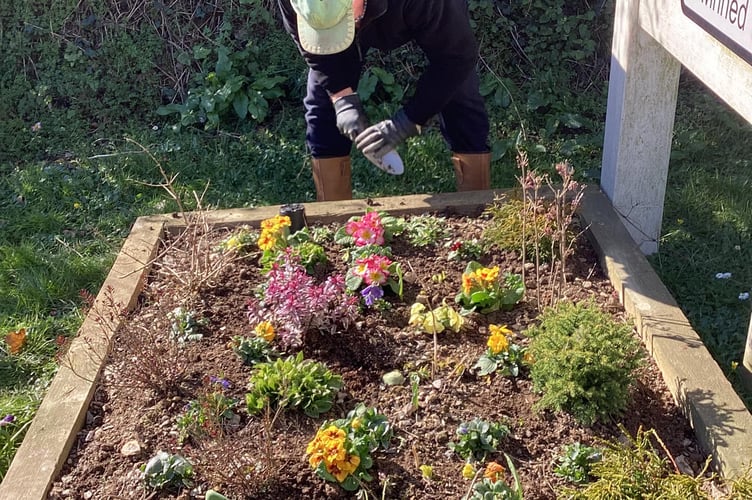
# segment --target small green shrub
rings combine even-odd
[[[301,410],[307,415],[314,418],[331,409],[335,397],[342,384],[341,377],[333,373],[322,363],[304,360],[302,352],[284,359],[279,359],[271,363],[261,363],[257,365],[249,383],[250,392],[246,394],[246,401],[249,414],[257,414],[269,405],[279,408],[292,408]]]
[[[456,430],[456,434],[458,438],[457,442],[450,442],[448,446],[453,451],[466,460],[483,462],[489,454],[496,452],[501,440],[509,435],[510,430],[506,425],[496,422],[489,422],[476,418],[470,421],[460,424]]]
[[[702,474],[693,477],[672,471],[665,460],[657,454],[651,443],[651,439],[661,442],[655,430],[644,431],[640,428],[635,437],[628,436],[630,441],[625,445],[617,441],[606,443],[602,460],[593,464],[592,475],[596,480],[580,491],[566,487],[560,490],[557,497],[572,500],[630,500],[634,499],[653,500],[709,500],[709,496],[701,490],[704,482]]]
[[[589,481],[592,465],[596,462],[600,461],[602,457],[602,451],[597,448],[586,446],[578,442],[565,447],[562,454],[557,458],[557,462],[554,470],[555,474],[563,478],[572,483],[579,484],[583,484]]]
[[[581,424],[590,425],[599,418],[607,418],[623,411],[628,401],[628,390],[634,379],[634,372],[640,366],[642,359],[639,342],[632,334],[632,326],[617,322],[608,314],[602,311],[594,304],[576,304],[561,302],[556,307],[545,310],[541,317],[541,325],[528,329],[528,335],[532,337],[529,351],[533,359],[531,375],[535,390],[544,394],[535,407],[568,412]]]

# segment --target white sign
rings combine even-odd
[[[752,0],[681,0],[682,8],[684,14],[749,63],[752,64],[752,11]]]

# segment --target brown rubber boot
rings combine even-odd
[[[344,157],[324,158],[312,158],[312,165],[313,177],[317,194],[317,201],[325,201],[348,200],[352,199],[351,174],[351,161],[349,155]]]
[[[490,169],[491,153],[477,153],[473,154],[453,153],[452,160],[454,167],[456,178],[457,191],[462,191],[485,190],[490,189]]]

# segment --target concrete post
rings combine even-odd
[[[743,359],[743,363],[737,369],[741,377],[740,377],[744,386],[747,391],[752,391],[752,318],[751,316]]]
[[[663,213],[664,200],[681,64],[640,27],[639,16],[640,0],[617,0],[611,63],[601,180],[601,186],[633,238],[646,255],[657,251]]]

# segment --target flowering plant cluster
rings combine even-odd
[[[345,490],[353,491],[359,488],[362,482],[373,480],[368,471],[373,465],[372,453],[380,448],[387,449],[393,436],[393,430],[386,417],[374,408],[359,403],[345,418],[324,424],[307,447],[305,454],[309,456],[309,463],[323,479],[340,484]]]
[[[391,260],[391,248],[382,246],[393,236],[404,231],[404,220],[374,212],[367,212],[363,217],[352,217],[335,236],[335,241],[340,244],[355,247],[346,249],[343,258],[351,264],[346,276],[347,289],[354,293],[364,285],[360,293],[367,307],[373,307],[383,303],[384,287],[388,286],[397,296],[402,297],[403,277],[401,264]]]
[[[464,324],[464,318],[450,306],[445,303],[438,307],[430,310],[422,303],[417,302],[411,306],[410,312],[409,325],[416,327],[427,333],[440,333],[446,329],[458,333]]]
[[[399,263],[395,263],[388,256],[375,253],[354,259],[354,265],[348,271],[346,279],[347,288],[352,291],[358,290],[364,284],[365,286],[360,293],[367,307],[372,307],[384,296],[383,286],[389,286],[394,293],[401,297],[402,293],[402,271]]]
[[[287,247],[287,238],[289,235],[289,228],[291,224],[291,219],[287,216],[278,215],[271,218],[261,221],[261,232],[257,242],[260,249],[265,252],[271,252],[275,250],[281,250]]]
[[[362,218],[354,218],[347,222],[345,226],[346,233],[354,239],[354,244],[358,246],[375,245],[380,246],[385,243],[384,234],[384,227],[382,223],[380,214],[377,211],[367,212]]]
[[[281,262],[275,262],[267,275],[267,279],[258,292],[259,298],[250,299],[247,305],[249,322],[256,328],[264,322],[276,326],[276,336],[284,347],[299,346],[302,342],[306,331],[313,329],[324,330],[333,330],[339,327],[347,328],[357,315],[357,298],[350,296],[347,292],[344,279],[341,275],[330,275],[323,284],[317,284],[314,280],[297,261],[294,255],[285,253]]]
[[[488,268],[475,261],[470,261],[462,275],[462,287],[456,298],[456,302],[462,305],[466,310],[473,311],[477,310],[482,313],[492,312],[501,309],[509,309],[519,302],[524,295],[525,289],[521,275],[506,272],[502,277],[498,266]]]
[[[525,347],[519,345],[513,342],[513,332],[505,325],[501,326],[493,324],[489,326],[489,337],[487,343],[488,348],[472,368],[478,370],[478,375],[483,376],[488,375],[498,370],[504,375],[509,375],[516,378],[519,375],[521,367],[530,364],[532,360]]]
[[[187,404],[184,411],[177,419],[177,426],[180,433],[181,442],[190,437],[195,440],[209,437],[216,438],[224,436],[225,432],[229,427],[239,424],[240,418],[234,411],[238,404],[238,401],[225,395],[224,391],[230,388],[230,382],[225,379],[213,376],[208,379],[209,390]]]

